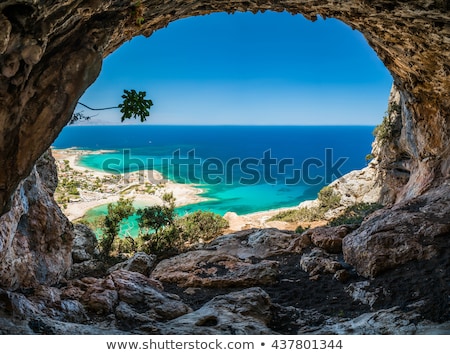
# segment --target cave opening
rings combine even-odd
[[[189,202],[181,202],[180,213],[188,213],[199,209],[213,211],[222,215],[232,211],[239,215],[285,207],[293,207],[305,200],[315,199],[321,188],[350,171],[363,168],[371,149],[373,127],[378,124],[384,112],[392,79],[387,70],[359,32],[334,19],[320,19],[313,23],[300,15],[267,12],[258,14],[240,13],[232,15],[220,13],[174,21],[168,28],[159,30],[149,38],[139,37],[124,45],[106,58],[100,76],[80,100],[92,106],[105,107],[117,105],[117,97],[125,87],[146,91],[155,104],[146,124],[128,121],[120,127],[99,127],[103,125],[120,125],[120,112],[108,111],[97,113],[91,120],[67,127],[53,145],[57,148],[82,147],[92,150],[115,150],[109,154],[83,155],[79,161],[83,167],[127,174],[133,171],[151,169],[159,170],[165,177],[178,183],[193,184],[204,192]],[[62,195],[57,193],[57,200],[71,218],[80,217],[85,209],[82,202],[74,215],[68,205],[92,196],[79,182],[75,186],[64,176],[61,182],[66,185]],[[177,150],[185,160],[194,148],[199,163],[192,173],[187,167],[176,175],[172,163]],[[151,190],[149,183],[154,185],[155,175],[142,174],[130,184],[140,183],[136,190],[124,185],[118,190],[140,194]],[[107,213],[107,202],[86,212],[90,219]],[[265,172],[263,163],[266,151],[274,152],[276,164]],[[346,159],[343,170],[326,172],[338,159]],[[250,163],[260,166],[252,171],[258,179],[248,179]],[[214,168],[215,175],[205,177],[202,173],[205,168]],[[132,219],[126,228],[137,231],[136,222]],[[106,194],[118,189],[96,187]],[[145,205],[144,201],[137,201],[138,206]],[[238,161],[232,167],[226,163]],[[303,173],[299,180],[294,175]]]

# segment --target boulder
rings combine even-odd
[[[312,229],[308,230],[303,234],[309,235],[313,244],[318,247],[323,249],[329,253],[342,253],[342,241],[345,236],[352,231],[351,227],[343,225],[344,226],[330,227],[319,227]]]
[[[413,260],[427,260],[437,256],[440,251],[448,247],[450,240],[450,196],[449,191],[450,183],[446,183],[436,189],[430,191],[421,196],[385,209],[375,214],[361,225],[358,229],[346,236],[343,240],[343,252],[345,261],[354,266],[359,274],[368,277],[374,277],[382,272]]]
[[[149,276],[152,269],[154,265],[156,259],[156,255],[149,255],[143,252],[137,252],[129,259],[123,262],[119,263],[108,269],[107,273],[111,273],[114,271],[122,269],[124,270],[136,272],[140,273],[146,276]]]
[[[81,224],[75,224],[74,227],[74,237],[72,249],[72,257],[73,263],[81,263],[93,259],[96,254],[96,248],[98,244],[97,239],[94,232],[90,228],[85,225]]]
[[[303,254],[300,260],[300,266],[303,271],[307,272],[310,276],[314,276],[326,273],[333,274],[344,267],[337,261],[337,257],[329,254],[323,250],[319,248],[313,248],[310,252]]]
[[[154,278],[163,282],[174,283],[181,287],[245,287],[258,285],[273,284],[276,280],[278,273],[278,263],[274,261],[264,260],[254,262],[250,259],[243,260],[235,256],[229,255],[221,251],[207,250],[199,250],[181,254],[176,256],[162,261],[156,266],[151,275]]]
[[[251,335],[276,334],[266,326],[271,320],[271,302],[267,293],[260,288],[254,287],[214,298],[196,311],[185,315],[161,325],[161,334],[169,334],[214,335],[212,334],[227,335]]]

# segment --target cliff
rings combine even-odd
[[[13,201],[9,212],[0,217],[0,285],[5,288],[11,289],[36,287],[41,284],[47,285],[56,284],[70,268],[73,233],[73,226],[64,215],[52,197],[57,184],[56,166],[50,152],[46,152],[38,161],[29,177],[22,181],[13,197]]]

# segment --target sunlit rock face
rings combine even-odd
[[[58,282],[68,271],[72,261],[71,256],[73,233],[72,225],[53,199],[53,193],[56,186],[56,167],[50,154],[46,153],[39,160],[29,177],[21,182],[13,198],[12,206],[9,212],[0,217],[0,287],[12,290],[20,288],[32,288],[42,284],[52,285]]]
[[[169,1],[145,0],[138,2],[113,0],[107,1],[90,0],[74,1],[21,1],[8,0],[0,2],[0,209],[3,214],[10,210],[13,202],[17,204],[18,195],[23,187],[20,182],[31,173],[35,162],[51,144],[68,121],[78,99],[99,74],[103,58],[134,36],[141,34],[148,36],[155,31],[180,18],[223,11],[288,11],[293,14],[302,14],[313,21],[319,16],[337,18],[361,32],[392,74],[395,83],[390,102],[397,102],[390,112],[390,123],[387,138],[379,141],[376,151],[384,192],[384,202],[397,203],[408,201],[438,187],[448,194],[449,190],[444,183],[450,177],[450,136],[449,127],[450,105],[450,25],[450,8],[449,2],[424,0],[401,2],[396,1],[276,0],[253,0],[243,1],[215,0]],[[429,215],[419,213],[414,223],[418,224]],[[49,218],[49,223],[59,224],[61,220]],[[55,235],[44,234],[47,239],[52,241]],[[5,245],[7,239],[1,236],[0,245]],[[65,267],[62,261],[60,270],[55,274],[61,274]],[[349,247],[355,243],[344,243],[344,248]],[[49,243],[53,249],[58,247],[53,243]],[[30,220],[39,216],[29,215]],[[391,211],[386,210],[387,219]],[[354,254],[347,250],[347,255]]]

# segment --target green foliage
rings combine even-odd
[[[160,229],[173,223],[175,215],[174,209],[170,207],[166,206],[155,205],[136,210],[139,217],[138,222],[140,228],[145,230],[148,234],[151,231],[155,231],[157,234]]]
[[[320,203],[320,208],[324,209],[326,213],[326,211],[336,208],[340,206],[341,196],[333,190],[333,188],[329,186],[326,186],[319,191],[318,195],[318,199]]]
[[[132,5],[132,9],[131,12],[134,23],[138,26],[143,26],[141,25],[145,22],[145,18],[143,17],[144,13],[144,8],[141,1],[138,1]]]
[[[111,252],[114,241],[116,237],[119,233],[120,227],[121,222],[125,219],[132,215],[135,211],[131,199],[126,199],[120,198],[118,202],[114,203],[108,204],[108,213],[105,217],[103,222],[102,231],[103,234],[101,238],[99,243],[100,247],[101,256],[105,258],[109,257]]]
[[[303,227],[300,225],[295,229],[295,233],[301,234],[308,230],[309,229],[311,228],[309,226],[305,227]]]
[[[307,207],[302,207],[302,208],[283,211],[274,216],[269,219],[269,221],[273,221],[296,222],[308,222],[320,220],[324,218],[324,212],[321,208],[317,207],[305,208]]]
[[[147,121],[145,120],[150,114],[150,109],[153,104],[152,100],[149,99],[145,99],[146,93],[145,91],[136,92],[133,88],[132,90],[124,90],[124,94],[122,96],[123,102],[117,106],[101,108],[92,108],[81,102],[78,102],[78,104],[92,111],[100,111],[120,108],[120,112],[122,113],[121,122],[125,121],[125,119],[135,118],[139,117],[141,122]],[[71,119],[68,124],[70,125],[75,123],[81,120],[90,120],[93,116],[86,115],[82,112],[77,112],[72,115]]]
[[[177,224],[181,232],[181,236],[182,240],[191,243],[197,242],[201,239],[206,242],[211,240],[220,235],[223,230],[229,227],[229,222],[219,215],[209,211],[195,211],[195,212],[188,214],[177,220]]]
[[[180,237],[180,232],[175,224],[170,224],[157,232],[153,233],[139,235],[141,236],[137,239],[142,241],[142,246],[140,250],[144,251],[148,253],[164,256],[170,255],[171,253],[175,253],[182,248],[182,241]]]
[[[139,227],[147,229],[140,234],[139,240],[141,241],[142,246],[141,250],[159,255],[166,255],[177,252],[183,251],[190,246],[201,241],[209,241],[220,235],[223,230],[228,227],[228,222],[221,216],[211,212],[197,211],[182,217],[176,217],[174,213],[174,208],[170,203],[169,206],[153,206],[148,208],[163,211],[161,218],[152,215],[149,221],[144,214],[140,214],[139,223]]]
[[[121,120],[122,122],[126,119],[130,119],[132,117],[136,118],[139,117],[141,122],[147,121],[145,120],[150,114],[150,109],[153,104],[152,100],[145,99],[146,93],[145,91],[141,91],[137,92],[133,89],[131,90],[124,90],[124,94],[122,95],[123,103],[118,105],[122,114]]]
[[[391,117],[392,115],[397,114],[401,112],[401,108],[398,104],[394,103],[390,103],[387,110],[384,115],[383,120],[381,124],[375,127],[373,134],[380,142],[387,141],[391,139],[395,133],[395,125]]]
[[[365,218],[372,213],[377,210],[383,207],[382,205],[375,203],[357,203],[357,204],[347,207],[345,211],[338,217],[334,219],[327,224],[330,226],[337,226],[347,224],[351,224],[360,225]]]
[[[325,186],[318,194],[319,206],[315,207],[308,208],[304,207],[301,208],[283,211],[269,219],[269,221],[274,221],[279,220],[287,222],[310,222],[325,219],[325,213],[340,206],[341,196],[335,192],[330,186]]]
[[[372,153],[368,153],[370,154],[367,154],[365,158],[366,162],[369,162],[375,158],[375,157]]]

